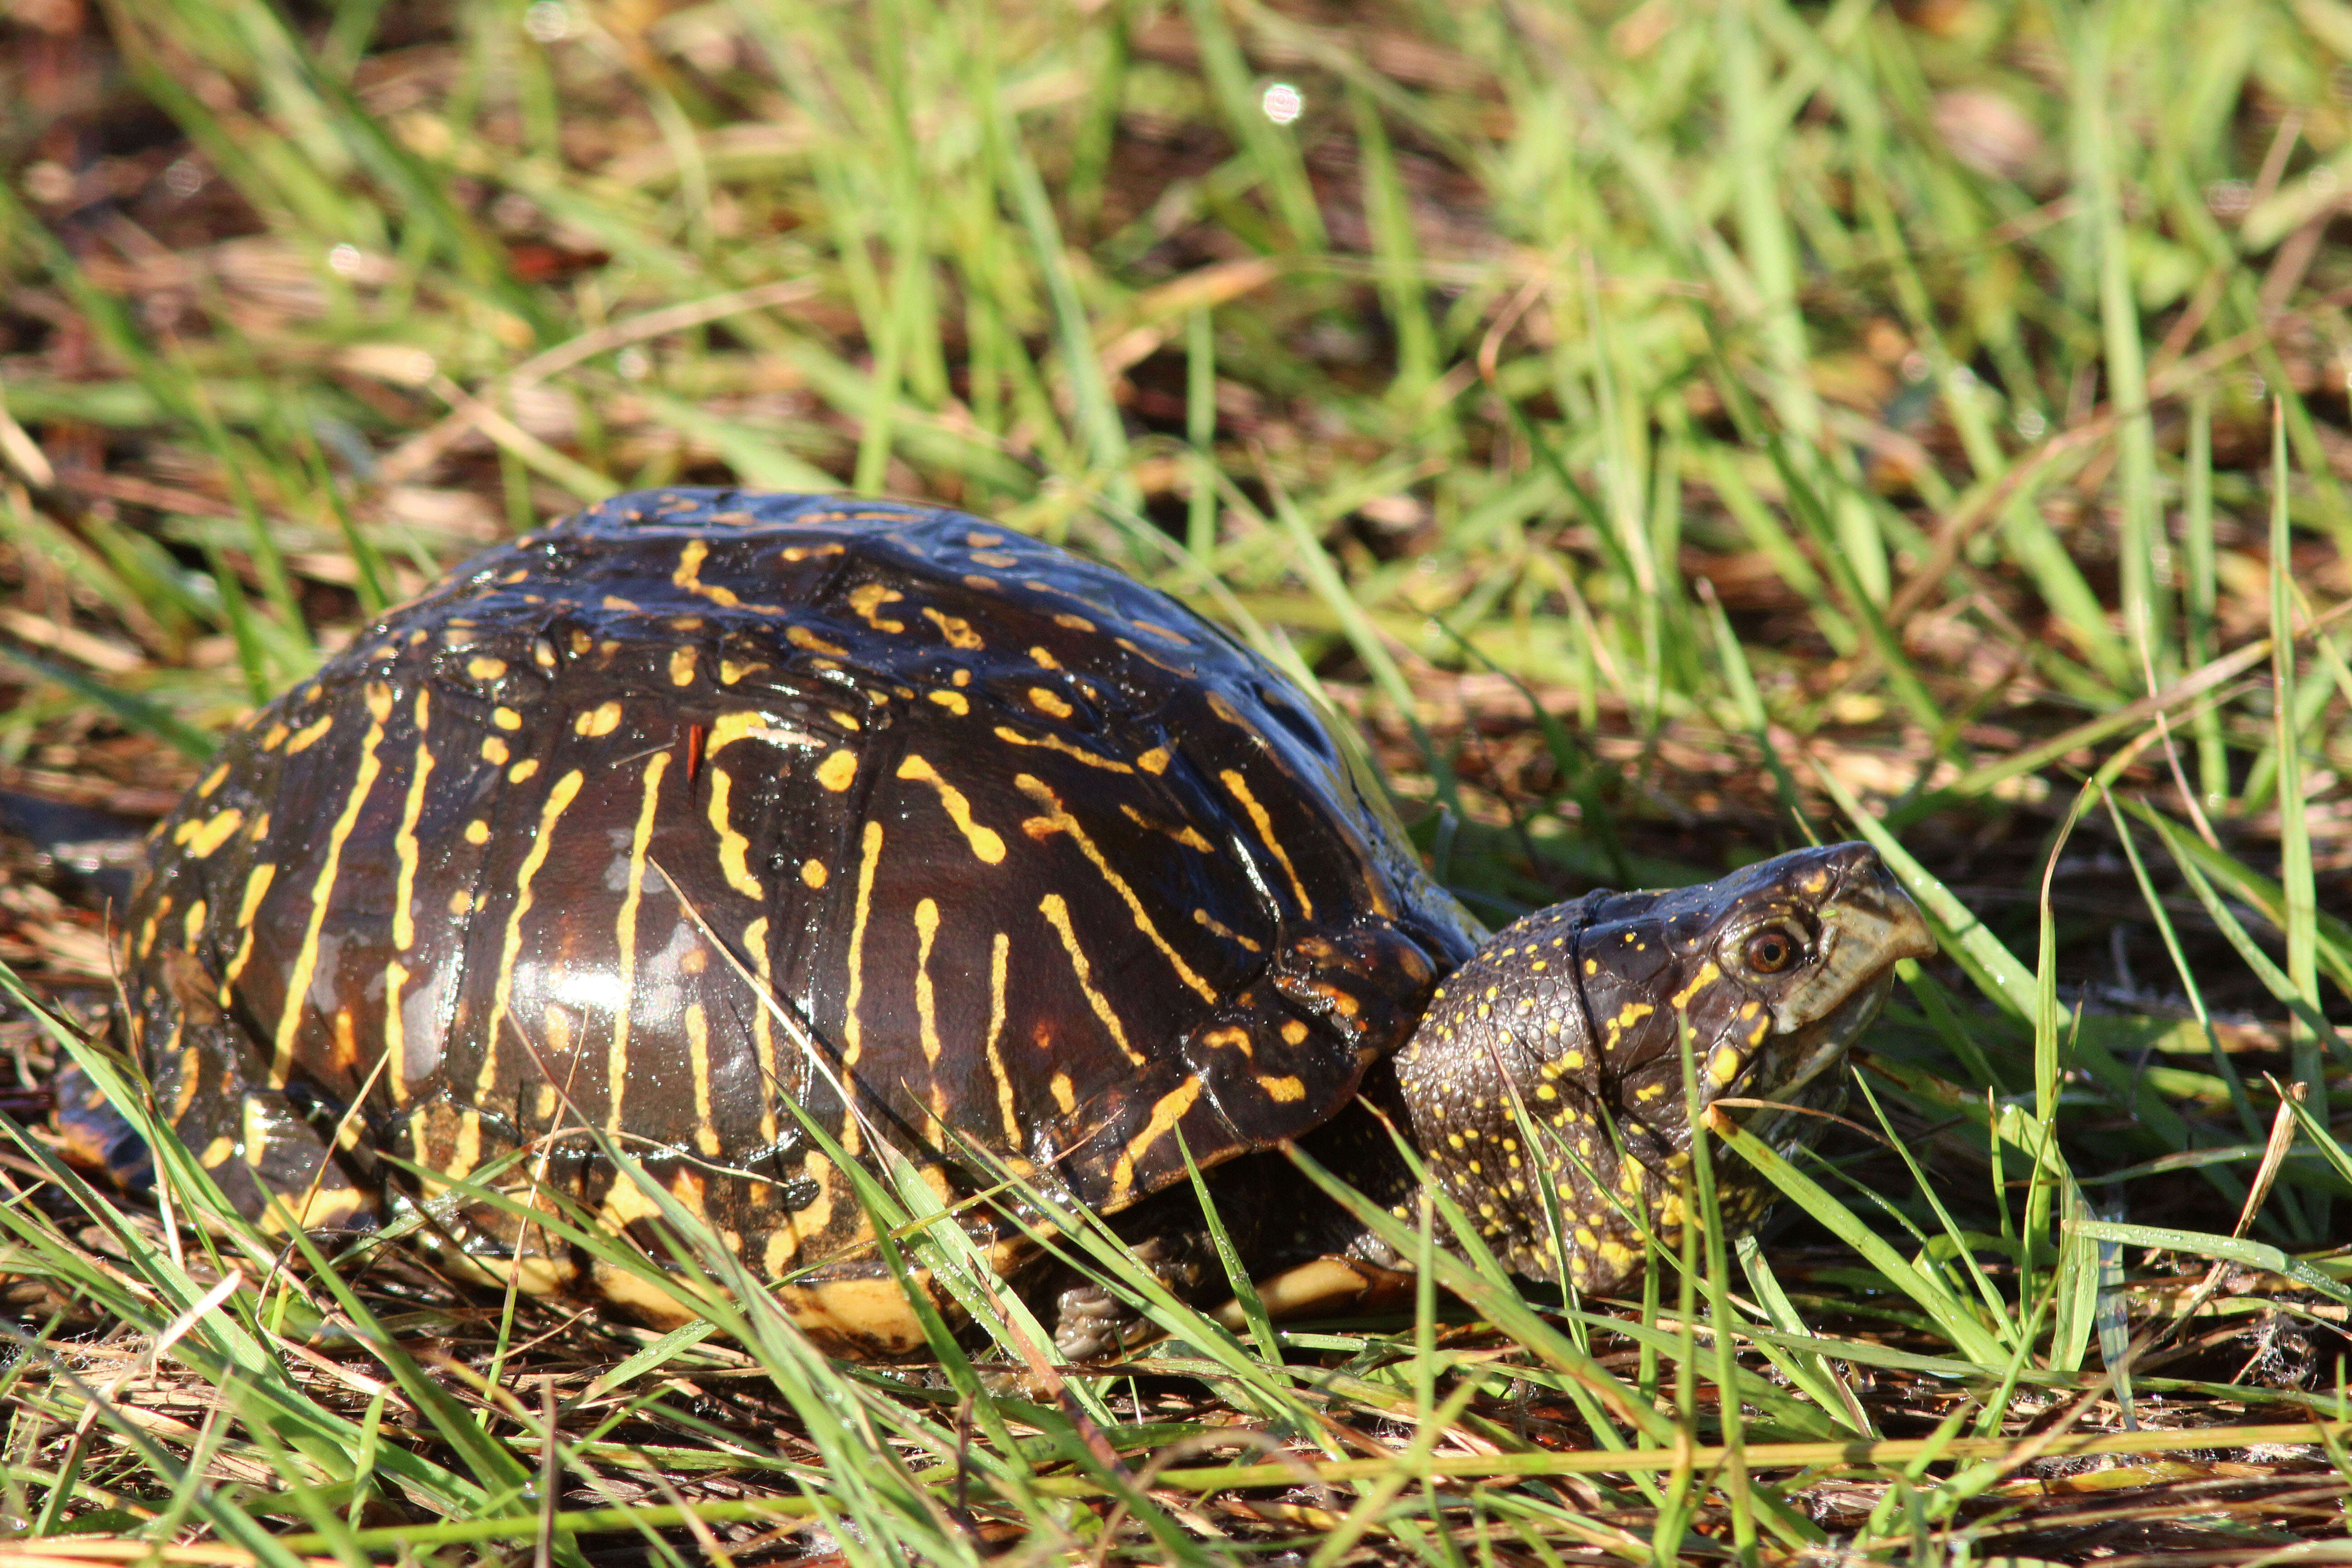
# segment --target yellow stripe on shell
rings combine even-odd
[[[793,646],[806,651],[835,658],[847,658],[849,649],[842,646],[824,639],[804,626],[795,624],[786,626],[785,638]]]
[[[615,935],[620,981],[607,1063],[607,1131],[617,1134],[621,1127],[625,1085],[628,1075],[628,1042],[635,990],[636,926],[659,788],[671,757],[666,750],[651,756],[645,770],[640,810],[633,833],[625,895],[616,921]]]
[[[851,1074],[862,1051],[862,1028],[858,1014],[864,989],[864,942],[871,909],[872,888],[884,839],[883,825],[869,818],[863,826],[863,847],[846,963],[847,973],[843,1031],[844,1047],[841,1059],[844,1085],[851,1102],[845,1105],[838,1138],[845,1152],[854,1155],[860,1152],[862,1141],[855,1106],[856,1085]]]
[[[1134,924],[1169,962],[1180,979],[1204,1000],[1214,1004],[1220,994],[1185,962],[1160,932],[1133,888],[1115,870],[1102,852],[1048,785],[1032,774],[1017,774],[1015,785],[1049,815],[1024,820],[1024,831],[1037,840],[1055,832],[1066,835],[1129,910]]]
[[[416,697],[416,760],[409,772],[409,795],[400,805],[400,826],[393,830],[393,859],[400,863],[400,874],[393,886],[393,946],[405,953],[416,942],[416,864],[420,858],[415,828],[425,810],[425,783],[433,773],[433,748],[424,742],[431,697],[420,690]]]
[[[772,1012],[765,1001],[773,995],[768,944],[768,918],[764,915],[752,921],[743,931],[742,944],[751,955],[760,1000],[753,1009],[753,1034],[757,1063],[761,1079],[761,1136],[762,1147],[774,1144],[778,1132],[777,1100],[779,1091],[777,1061]]]
[[[912,915],[918,940],[915,977],[915,996],[920,1044],[928,1065],[935,1070],[943,1047],[938,1029],[936,996],[929,965],[940,919],[938,903],[929,897],[918,900]]]
[[[390,687],[370,682],[364,696],[372,720],[362,743],[360,761],[347,792],[344,807],[330,829],[324,860],[311,890],[311,910],[288,981],[284,1002],[275,1035],[268,1080],[272,1088],[282,1088],[289,1078],[298,1027],[317,965],[320,940],[339,872],[342,849],[352,833],[381,767],[377,754],[392,704]]]
[[[1214,846],[1189,824],[1180,828],[1173,828],[1147,816],[1129,804],[1122,802],[1120,807],[1122,814],[1139,827],[1164,835],[1186,847],[1203,854],[1214,853]]]
[[[905,595],[880,583],[867,583],[854,588],[847,596],[852,610],[870,626],[877,630],[895,635],[905,631],[905,623],[896,619],[885,618],[879,614],[883,605],[905,600]]]
[[[1090,767],[1120,773],[1131,773],[1136,770],[1127,763],[1100,755],[1055,735],[1030,736],[1006,726],[995,726],[993,731],[997,739],[1008,744],[1049,749],[1068,756]]]
[[[1145,1128],[1129,1141],[1111,1172],[1108,1204],[1117,1205],[1125,1199],[1132,1188],[1134,1163],[1175,1126],[1200,1097],[1202,1088],[1200,1079],[1189,1077],[1175,1089],[1157,1100]]]
[[[897,778],[929,784],[937,793],[941,805],[962,835],[975,857],[992,866],[1002,864],[1005,857],[1005,846],[1000,834],[974,820],[967,796],[939,773],[927,759],[911,752],[903,758],[896,772]]]
[[[384,965],[385,994],[382,1032],[384,1041],[387,1086],[395,1106],[404,1106],[408,1101],[404,1024],[402,994],[411,975],[405,966],[395,959]]]
[[[961,617],[947,615],[934,607],[925,606],[922,615],[938,626],[944,639],[950,646],[967,650],[977,649],[984,646],[982,637],[972,630],[970,622]]]
[[[515,890],[506,926],[495,983],[492,1005],[481,1039],[483,1055],[476,1081],[477,1101],[487,1101],[495,1087],[502,1055],[499,1036],[510,1005],[513,971],[520,953],[522,922],[532,904],[531,882],[551,853],[556,823],[578,794],[584,781],[584,773],[576,768],[557,779],[549,791],[530,849],[517,873]]]
[[[716,856],[722,874],[731,889],[755,902],[764,900],[765,893],[761,882],[750,873],[748,858],[751,846],[747,836],[734,828],[730,818],[732,776],[727,770],[715,767],[709,770],[710,786],[707,817],[717,837]]]
[[[992,935],[991,960],[991,1012],[985,1040],[985,1053],[996,1087],[1000,1112],[1009,1149],[1023,1148],[1024,1141],[1020,1124],[1013,1085],[1003,1058],[1000,1044],[1006,1016],[1006,985],[1010,943],[1008,934],[999,931]]]
[[[1289,855],[1274,833],[1271,816],[1264,805],[1255,799],[1242,774],[1235,769],[1220,770],[1219,779],[1249,816],[1257,831],[1258,838],[1274,855],[1281,866],[1298,902],[1302,918],[1313,919],[1314,905]]]
[[[782,616],[788,613],[780,606],[759,605],[745,605],[737,595],[722,585],[702,584],[698,578],[701,567],[709,553],[709,542],[699,539],[687,541],[680,552],[679,564],[672,575],[673,585],[686,592],[707,599],[722,607],[746,607],[757,613]],[[638,606],[620,600],[617,607],[634,611]],[[608,599],[607,605],[614,605],[615,601]]]
[[[1063,944],[1076,982],[1084,996],[1114,1041],[1133,1066],[1142,1067],[1149,1059],[1130,1046],[1122,1024],[1106,995],[1093,984],[1092,966],[1078,942],[1068,914],[1066,902],[1058,893],[1047,893],[1040,900],[1039,908]]]

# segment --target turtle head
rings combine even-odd
[[[1515,1269],[1549,1276],[1564,1261],[1580,1288],[1613,1290],[1638,1275],[1644,1228],[1671,1245],[1681,1226],[1694,1111],[1721,1098],[1771,1102],[1740,1113],[1761,1137],[1794,1142],[1813,1135],[1820,1121],[1795,1109],[1841,1099],[1843,1054],[1880,1009],[1898,960],[1935,951],[1924,919],[1873,848],[1852,843],[1785,854],[1706,884],[1664,891],[1600,892],[1532,914],[1501,931],[1443,984],[1397,1065],[1400,1083],[1430,1167]],[[1715,1162],[1726,1219],[1746,1224],[1760,1215],[1765,1194],[1737,1160]],[[1540,1166],[1558,1195],[1565,1257],[1557,1260],[1537,1169]],[[1698,1105],[1685,1091],[1682,1036],[1686,1026]]]

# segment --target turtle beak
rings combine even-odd
[[[1895,962],[1932,956],[1937,946],[1922,913],[1874,848],[1863,843],[1849,843],[1821,851],[1818,870],[1823,883],[1815,910],[1819,925],[1817,962],[1811,973],[1780,997],[1775,1009],[1784,1033],[1842,1016],[1851,1016],[1851,1004],[1868,996],[1885,997]]]
[[[1882,965],[1890,965],[1899,959],[1925,959],[1937,952],[1937,944],[1920,910],[1876,851],[1864,843],[1840,845],[1839,888],[1822,911],[1824,923],[1836,925],[1856,950],[1876,953]]]

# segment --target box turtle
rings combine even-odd
[[[1921,916],[1866,846],[1802,850],[1674,892],[1595,892],[1483,934],[1426,872],[1366,778],[1289,680],[1176,601],[1065,552],[956,511],[837,498],[677,489],[623,496],[479,556],[383,621],[241,728],[163,825],[122,928],[126,1039],[161,1113],[241,1212],[282,1226],[362,1227],[420,1201],[452,1258],[532,1290],[594,1292],[659,1321],[683,1311],[675,1298],[445,1184],[482,1173],[527,1209],[561,1195],[612,1230],[650,1239],[658,1208],[604,1151],[620,1146],[742,1258],[821,1342],[858,1354],[904,1353],[921,1342],[845,1174],[805,1131],[795,1104],[856,1161],[895,1147],[950,1202],[1014,1174],[1106,1215],[1180,1288],[1223,1298],[1185,1162],[1208,1169],[1252,1271],[1372,1289],[1400,1265],[1273,1150],[1297,1139],[1381,1202],[1404,1203],[1412,1178],[1386,1127],[1401,1129],[1513,1268],[1609,1293],[1639,1276],[1644,1228],[1673,1244],[1692,1133],[1678,1027],[1690,1026],[1701,1095],[1799,1104],[1839,1093],[1841,1053],[1880,1006],[1896,960],[1932,951]],[[1065,1352],[1117,1345],[1118,1311],[1083,1281],[1044,1279]],[[1001,1214],[966,1210],[1009,1273],[1033,1252]],[[1765,1107],[1751,1124],[1792,1142],[1820,1119]],[[1538,1195],[1537,1163],[1550,1172],[1568,1233],[1556,1238]],[[102,1142],[85,1095],[66,1094],[68,1131]],[[1735,1209],[1761,1195],[1723,1163]]]

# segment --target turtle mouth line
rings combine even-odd
[[[1892,989],[1894,972],[1891,963],[1860,986],[1829,1014],[1789,1036],[1786,1043],[1798,1056],[1792,1071],[1772,1093],[1757,1097],[1775,1102],[1792,1102],[1806,1087],[1842,1060],[1855,1039],[1875,1020]]]
[[[1747,1131],[1768,1142],[1805,1100],[1805,1091],[1842,1062],[1853,1044],[1877,1016],[1893,985],[1894,969],[1889,963],[1826,1015],[1783,1037],[1782,1047],[1795,1058],[1792,1070],[1769,1092],[1747,1096],[1758,1105],[1734,1113]]]

